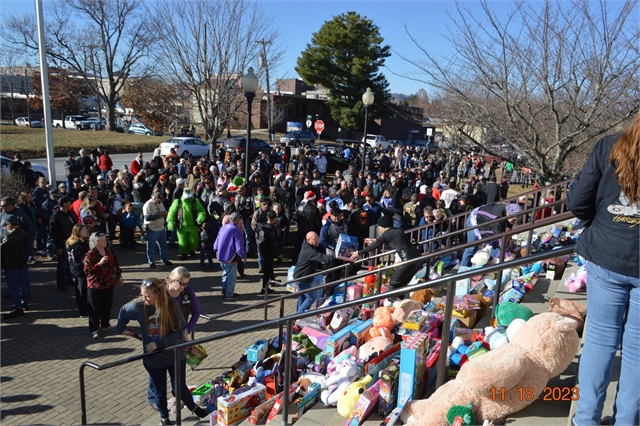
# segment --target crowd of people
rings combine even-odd
[[[46,261],[57,257],[56,285],[60,291],[67,291],[67,286],[75,287],[79,313],[90,316],[92,334],[105,324],[95,315],[104,299],[92,284],[91,275],[80,266],[88,253],[95,264],[117,258],[111,248],[118,241],[122,250],[133,250],[140,244],[135,236],[136,228],[145,245],[148,265],[155,270],[157,252],[163,265],[172,266],[167,247],[178,247],[181,261],[200,253],[200,267],[213,270],[215,255],[222,271],[221,290],[226,300],[238,297],[234,290],[237,276],[244,277],[244,264],[249,256],[255,255],[263,278],[262,294],[276,277],[274,265],[281,262],[292,222],[296,224],[292,264],[296,266],[304,242],[308,241],[310,231],[318,236],[318,248],[328,255],[333,253],[340,233],[358,237],[362,253],[370,228],[385,215],[392,217],[394,227],[405,230],[432,223],[437,225],[411,237],[423,241],[454,230],[444,219],[459,212],[494,203],[507,196],[509,181],[507,177],[497,180],[498,161],[485,162],[484,157],[453,150],[430,151],[426,149],[399,146],[386,151],[379,148],[370,150],[364,159],[345,148],[352,160],[346,170],[329,170],[327,158],[319,146],[314,157],[310,146],[291,147],[287,144],[252,156],[250,170],[244,174],[245,153],[241,146],[228,153],[222,146],[211,156],[181,158],[174,151],[163,157],[158,148],[149,160],[140,152],[128,164],[115,169],[107,149],[69,151],[64,163],[65,181],[51,190],[44,178],[32,179],[29,164],[16,155],[10,169],[12,174],[24,177],[28,188],[21,194],[18,203],[11,197],[3,198],[2,224],[9,215],[18,217],[20,226],[28,235],[27,264],[35,262],[34,254],[40,254]],[[20,315],[21,305],[14,299],[15,315]],[[334,259],[327,266],[335,266],[340,262]],[[3,225],[1,238],[8,232]]]

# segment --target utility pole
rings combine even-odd
[[[266,81],[267,103],[267,114],[268,128],[269,138],[271,141],[272,135],[272,125],[271,102],[270,95],[269,72],[266,51],[266,46],[272,42],[262,39],[255,42],[262,45],[262,50],[258,56],[259,62],[259,66],[265,69],[266,75]]]

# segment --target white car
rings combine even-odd
[[[32,169],[37,177],[44,177],[48,184],[49,182],[48,176],[49,176],[47,167],[37,164],[32,162]],[[4,156],[0,156],[1,170],[2,174],[10,175],[10,165],[13,161],[12,159]],[[24,163],[25,160],[21,161]]]
[[[29,121],[28,117],[19,117],[14,120],[14,121],[17,126],[24,127],[40,128],[43,127],[41,121],[37,120],[33,120]]]
[[[196,158],[205,155],[209,156],[210,145],[206,142],[198,138],[188,137],[176,137],[158,145],[161,149],[161,155],[165,156],[169,154],[171,148],[175,149],[176,154],[186,159],[190,153]]]
[[[381,135],[367,134],[366,137],[366,142],[370,147],[375,148],[382,147],[382,149],[386,151],[390,147],[390,143],[387,141],[385,137]],[[364,137],[363,139],[360,141],[364,141]]]

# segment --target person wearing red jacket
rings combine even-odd
[[[143,155],[140,151],[132,162],[130,167],[130,171],[133,176],[136,176],[143,168]]]
[[[109,151],[105,150],[98,160],[98,167],[101,173],[105,180],[107,180],[108,176],[108,172],[112,169],[113,165],[112,159],[109,156]]]

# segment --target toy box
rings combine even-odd
[[[310,408],[317,402],[320,396],[321,390],[321,383],[311,382],[307,390],[307,395],[300,397],[295,400],[298,410],[298,419]]]
[[[524,286],[527,292],[533,289],[538,280],[538,276],[536,272],[530,272],[530,273],[523,275],[516,279],[516,281],[517,281],[524,285]]]
[[[427,392],[435,383],[437,376],[437,370],[438,364],[441,348],[441,340],[434,337],[431,343],[426,360],[426,384],[425,388]]]
[[[266,355],[268,347],[268,343],[267,340],[262,339],[257,341],[250,347],[246,348],[247,356],[247,360],[256,363],[263,360]]]
[[[324,351],[326,348],[328,339],[330,336],[330,331],[323,332],[308,326],[302,327],[301,333],[302,333],[309,337],[312,343],[320,349]]]
[[[471,281],[468,277],[467,279],[457,280],[455,283],[455,296],[460,296],[458,297],[464,296],[464,295],[469,293]]]
[[[378,402],[380,385],[380,379],[374,384],[366,389],[360,396],[353,410],[347,420],[344,426],[359,426],[363,424],[366,419],[373,411]]]
[[[266,423],[267,424],[277,416],[281,409],[283,404],[284,398],[284,392],[281,392],[275,396],[275,401],[267,418]],[[292,383],[289,389],[289,402],[291,402],[295,396],[298,389],[298,385],[296,383]]]
[[[340,234],[335,250],[335,258],[343,260],[349,260],[353,252],[355,252],[359,249],[358,238],[344,234]]]
[[[313,371],[323,374],[326,374],[326,371],[328,363],[328,359],[326,353],[322,352],[318,354],[315,356],[313,366]]]
[[[200,404],[203,399],[211,392],[213,385],[210,383],[205,383],[195,389],[191,392],[192,396],[193,399],[196,404]]]
[[[347,325],[353,314],[354,308],[350,307],[348,308],[340,309],[334,312],[334,314],[328,328],[331,332],[335,333],[337,332]]]
[[[400,369],[399,370],[399,365],[392,363],[379,374],[380,380],[380,385],[378,401],[377,414],[381,416],[386,416],[397,406],[398,381]]]
[[[347,287],[347,300],[349,301],[358,299],[362,298],[363,294],[363,284],[354,284]]]
[[[395,357],[399,356],[399,354],[401,347],[401,343],[396,343],[391,347],[384,351],[377,357],[365,364],[365,374],[369,374],[373,377],[377,377],[381,371],[389,366]]]
[[[455,310],[451,312],[459,322],[466,328],[473,328],[477,322],[477,310],[471,310],[457,311]]]
[[[411,311],[403,323],[403,328],[410,330],[420,330],[424,325],[427,319],[426,312],[423,316],[423,312],[420,308],[419,310]]]
[[[372,326],[372,319],[368,319],[352,329],[350,339],[350,344],[359,347],[364,343],[364,339],[367,334]]]
[[[422,399],[425,389],[425,362],[428,343],[428,335],[425,333],[418,333],[410,342],[401,342],[401,350],[400,373],[398,396],[398,406],[402,407],[411,399]]]
[[[270,412],[272,408],[276,401],[276,397],[274,396],[258,406],[255,409],[251,410],[251,413],[247,420],[251,424],[256,425],[260,425],[265,423]]]
[[[234,423],[249,417],[251,410],[258,406],[266,400],[266,387],[258,383],[250,387],[246,387],[236,390],[237,393],[218,398],[217,408],[218,424],[224,426],[228,426]]]
[[[345,349],[350,346],[350,338],[352,329],[356,327],[362,323],[358,320],[354,320],[345,327],[327,339],[326,352],[328,358],[332,358],[334,357]]]
[[[403,411],[404,407],[396,407],[380,424],[380,426],[395,426],[399,419]]]

